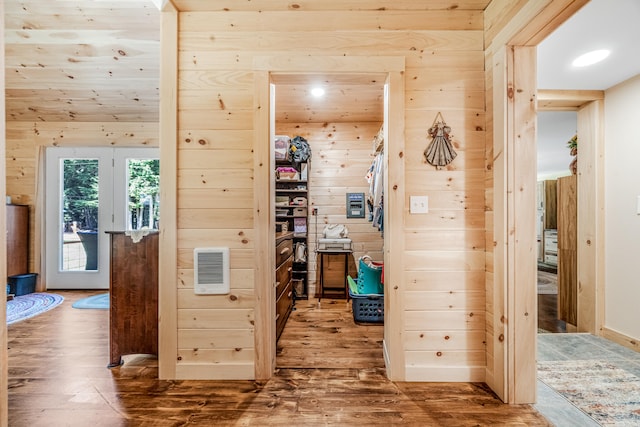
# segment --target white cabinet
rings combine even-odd
[[[544,263],[552,265],[557,266],[558,260],[558,236],[557,229],[548,229],[544,231]]]
[[[538,245],[538,261],[547,263],[546,258],[546,251],[544,233],[548,230],[555,230],[557,227],[557,180],[545,180],[537,182],[537,192],[536,203],[537,207],[536,218],[536,233]],[[557,256],[557,249],[554,249],[554,255]]]

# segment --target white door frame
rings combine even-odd
[[[45,243],[44,248],[44,274],[46,278],[47,289],[109,289],[109,237],[105,231],[123,230],[127,229],[127,174],[126,159],[159,159],[159,150],[155,148],[76,147],[53,147],[47,149],[45,155],[46,159],[45,172],[47,178],[45,194],[45,217],[49,220],[44,222]],[[61,159],[84,158],[99,159],[99,179],[100,183],[98,221],[98,270],[88,270],[60,271],[60,265],[62,253],[59,246],[63,223],[53,216],[61,212],[61,194],[62,172],[60,165]]]

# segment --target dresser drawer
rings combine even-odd
[[[276,267],[280,266],[283,262],[293,254],[293,243],[292,239],[287,239],[279,243],[276,247]]]
[[[276,270],[276,299],[282,294],[284,287],[288,285],[291,279],[292,275],[293,259],[292,253],[287,260],[280,265]]]
[[[290,281],[285,287],[283,292],[278,299],[276,303],[276,336],[279,337],[283,330],[292,308],[293,302],[293,294]]]
[[[549,254],[553,255],[557,255],[558,245],[558,237],[557,230],[553,229],[549,229],[544,231],[544,251],[545,255]]]
[[[545,252],[544,261],[545,263],[551,265],[557,266],[558,264],[558,258],[556,254],[546,253]]]

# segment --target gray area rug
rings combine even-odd
[[[552,295],[558,293],[557,280],[557,276],[556,274],[543,271],[537,271],[537,293],[540,294]]]

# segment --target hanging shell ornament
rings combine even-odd
[[[428,129],[428,135],[433,139],[425,151],[424,154],[428,163],[438,168],[444,167],[453,161],[457,154],[454,150],[450,140],[451,136],[451,128],[447,126],[440,112],[438,114],[433,125]],[[437,120],[439,116],[441,120]]]

